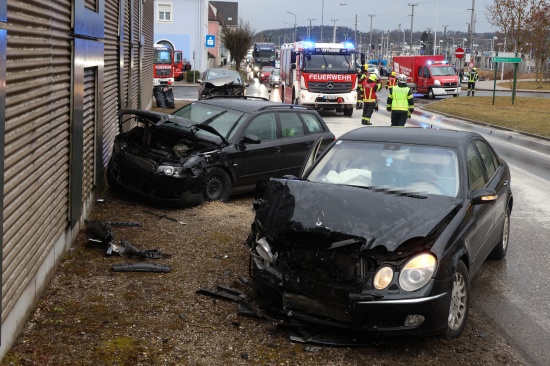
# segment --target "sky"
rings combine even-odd
[[[309,19],[317,19],[311,21],[311,26],[320,26],[322,17],[324,26],[334,26],[336,18],[336,26],[347,26],[355,31],[355,22],[357,14],[357,30],[363,32],[369,32],[371,20],[373,30],[392,30],[399,29],[400,24],[402,30],[410,30],[412,18],[414,31],[435,30],[442,33],[445,25],[447,30],[467,32],[472,14],[472,5],[475,10],[476,20],[475,33],[495,32],[494,28],[488,23],[486,15],[486,5],[492,4],[493,0],[435,0],[392,0],[388,1],[346,0],[278,0],[270,2],[263,0],[234,0],[238,3],[239,19],[248,22],[255,32],[271,29],[288,28],[296,22],[297,26],[309,26]],[[419,4],[413,8],[415,17],[411,17],[412,8],[409,4]]]

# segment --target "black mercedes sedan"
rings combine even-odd
[[[438,335],[448,339],[458,337],[465,327],[470,305],[470,281],[486,259],[503,259],[507,251],[513,199],[509,167],[482,136],[473,132],[415,128],[373,127],[357,129],[344,134],[317,158],[314,145],[300,175],[267,180],[258,184],[254,203],[255,217],[246,245],[251,249],[250,273],[266,307],[305,323],[325,325],[368,333],[389,335],[404,334]]]
[[[311,146],[321,136],[325,148],[336,139],[317,112],[304,107],[282,104],[259,98],[241,96],[237,97],[213,97],[193,102],[170,114],[132,109],[119,111],[120,134],[115,137],[112,154],[107,167],[107,176],[109,187],[116,191],[140,197],[156,205],[173,206],[191,206],[207,201],[226,201],[232,194],[255,191],[256,181],[291,174],[298,174]]]

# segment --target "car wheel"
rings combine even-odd
[[[353,111],[354,111],[352,107],[348,107],[350,108],[345,108],[343,111],[344,116],[348,116],[348,117],[353,115]]]
[[[434,95],[433,89],[429,89],[428,92],[428,97],[431,99],[435,99],[435,93]]]
[[[489,256],[490,259],[499,260],[505,258],[507,252],[509,239],[510,215],[510,211],[508,207],[506,209],[503,226],[501,237],[500,241],[492,251]]]
[[[203,194],[206,201],[220,201],[224,202],[228,200],[231,189],[231,183],[230,179],[228,175],[223,169],[219,168],[210,168],[206,176],[203,190]]]
[[[468,271],[464,263],[460,260],[457,265],[456,271],[453,276],[453,280],[450,306],[447,321],[447,328],[445,332],[445,339],[453,339],[458,337],[462,332],[465,326],[469,310],[469,304],[470,292]]]
[[[458,94],[453,94],[453,97],[457,97],[460,95]]]

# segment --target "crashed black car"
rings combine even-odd
[[[457,131],[413,128],[373,127],[356,129],[342,136],[315,161],[315,150],[310,156],[300,176],[269,180],[258,184],[254,206],[256,213],[251,232],[246,243],[251,250],[250,273],[266,306],[303,323],[330,326],[380,335],[412,334],[439,335],[449,339],[458,337],[464,329],[470,305],[470,281],[487,257],[503,260],[507,251],[513,198],[510,186],[510,171],[507,164],[478,133]]]
[[[198,90],[199,100],[210,96],[223,95],[245,95],[247,84],[243,79],[242,75],[237,70],[218,68],[210,68],[212,69],[207,69],[197,81],[199,83]]]
[[[155,204],[171,206],[186,206],[199,204],[205,200],[227,200],[231,194],[253,191],[258,180],[290,174],[298,174],[310,148],[318,137],[323,138],[323,146],[327,147],[335,138],[317,112],[306,108],[272,102],[264,99],[245,97],[220,97],[193,102],[177,111],[173,115],[142,110],[123,110],[119,112],[121,133],[115,137],[112,156],[107,167],[108,183],[114,190],[138,195]]]

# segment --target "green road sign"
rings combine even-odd
[[[495,62],[514,63],[521,63],[522,59],[521,57],[500,57],[496,56],[498,57],[493,57],[492,61]]]

